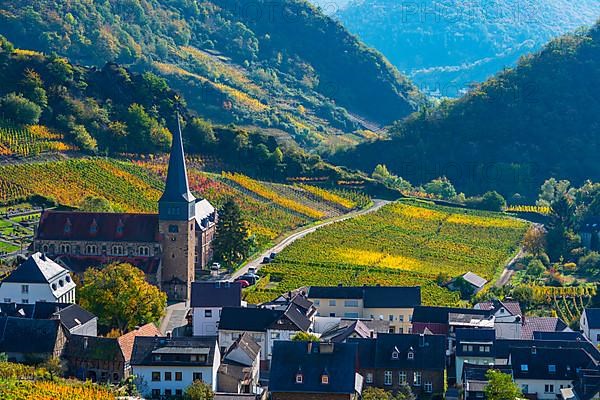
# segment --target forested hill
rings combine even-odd
[[[85,65],[103,66],[107,61],[114,61],[138,71],[151,69],[167,77],[171,85],[184,94],[190,106],[199,113],[216,121],[276,128],[289,133],[301,143],[314,146],[334,135],[351,132],[361,128],[353,114],[370,121],[383,124],[410,113],[421,99],[417,89],[378,53],[364,46],[338,23],[323,15],[314,7],[302,0],[284,0],[276,2],[260,0],[247,3],[240,0],[118,0],[96,1],[74,0],[3,0],[0,5],[0,33],[20,48],[26,48],[66,56],[73,62]]]
[[[480,85],[460,100],[445,102],[436,109],[420,112],[393,126],[393,139],[362,145],[352,151],[338,155],[336,161],[371,171],[379,163],[384,163],[393,171],[416,184],[444,174],[455,183],[458,189],[472,193],[480,193],[489,189],[498,189],[509,196],[516,193],[533,195],[545,178],[553,176],[580,182],[585,179],[600,180],[600,111],[600,22],[586,33],[561,37],[547,45],[540,53],[522,59],[517,68],[504,72]]]
[[[342,0],[339,12],[334,14],[351,32],[356,34],[369,45],[379,50],[395,65],[410,76],[420,88],[432,91],[439,90],[439,94],[446,96],[457,96],[458,90],[466,88],[471,82],[482,82],[506,66],[514,66],[520,56],[541,49],[545,43],[558,36],[570,32],[583,25],[591,26],[600,15],[600,3],[596,0],[493,0],[428,0],[416,2],[403,2],[396,0],[355,0],[347,4]],[[324,11],[331,11],[331,3],[323,7]]]

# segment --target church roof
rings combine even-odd
[[[169,161],[168,170],[165,189],[159,201],[162,202],[179,202],[184,201],[189,203],[195,200],[195,198],[190,191],[187,176],[181,129],[178,116],[178,131],[173,135],[172,146]]]
[[[157,242],[158,228],[158,214],[116,213],[105,213],[45,210],[42,214],[36,234],[36,240],[66,240],[128,242]]]
[[[38,252],[33,254],[13,271],[3,282],[30,283],[47,283],[56,276],[66,271],[63,267],[53,261],[41,253]]]

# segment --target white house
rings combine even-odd
[[[223,354],[223,359],[219,369],[218,378],[218,388],[220,392],[235,393],[247,393],[260,394],[260,386],[259,382],[260,376],[260,347],[249,333],[245,333]]]
[[[131,361],[132,372],[136,377],[136,385],[143,397],[155,399],[173,396],[181,396],[192,383],[197,380],[203,381],[212,387],[213,391],[217,391],[217,375],[220,364],[221,355],[217,344],[216,337],[136,337],[135,339]]]
[[[580,327],[585,337],[589,340],[597,347],[600,343],[600,308],[586,308],[582,314],[580,320]]]
[[[0,299],[5,303],[10,303],[31,304],[39,302],[75,303],[75,290],[76,286],[71,277],[68,270],[64,268],[50,259],[44,254],[38,252],[33,254],[13,271],[0,285]]]
[[[194,310],[192,312],[193,336],[216,336],[217,334],[222,307],[239,307],[246,306],[246,302],[242,302],[241,289],[241,284],[238,282],[196,282],[192,283],[190,307]]]

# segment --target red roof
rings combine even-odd
[[[98,213],[48,210],[42,213],[35,239],[56,240],[108,241],[119,242],[158,242],[158,214],[118,213]]]
[[[135,338],[139,336],[146,337],[162,336],[162,334],[159,330],[152,322],[148,324],[144,325],[135,330],[121,336],[117,338],[117,340],[121,349],[126,362],[129,362],[131,359]]]

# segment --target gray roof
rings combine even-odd
[[[311,299],[363,299],[364,307],[369,308],[409,308],[421,305],[421,292],[420,287],[382,286],[339,286],[311,286],[308,291],[308,297]]]
[[[228,359],[228,355],[232,353],[234,350],[238,349],[242,351],[247,355],[249,360],[255,360],[260,353],[261,347],[253,338],[249,333],[245,332],[228,348],[223,357],[224,361],[232,362]]]
[[[0,317],[0,352],[9,353],[37,354],[44,353],[53,353],[61,323],[57,320],[41,320],[13,317]]]
[[[469,272],[465,273],[462,277],[464,280],[476,287],[479,288],[483,287],[488,281],[474,273],[469,271]]]
[[[169,161],[168,170],[165,189],[159,201],[162,202],[179,202],[184,201],[189,203],[195,200],[195,198],[190,191],[187,176],[181,129],[179,125],[179,116],[178,119],[178,130],[173,134],[172,145]]]
[[[184,365],[195,366],[212,365],[214,360],[215,350],[217,343],[217,338],[212,336],[192,337],[151,337],[137,336],[135,339],[131,361],[131,365],[139,365],[186,366]],[[207,354],[206,362],[185,360],[174,357],[173,358],[161,357],[161,360],[156,360],[153,354],[169,355],[188,354]]]
[[[191,297],[191,307],[240,307],[242,301],[241,292],[241,284],[238,282],[192,282]]]
[[[36,252],[16,268],[3,282],[26,283],[47,283],[54,277],[66,271],[67,270],[40,252]]]

